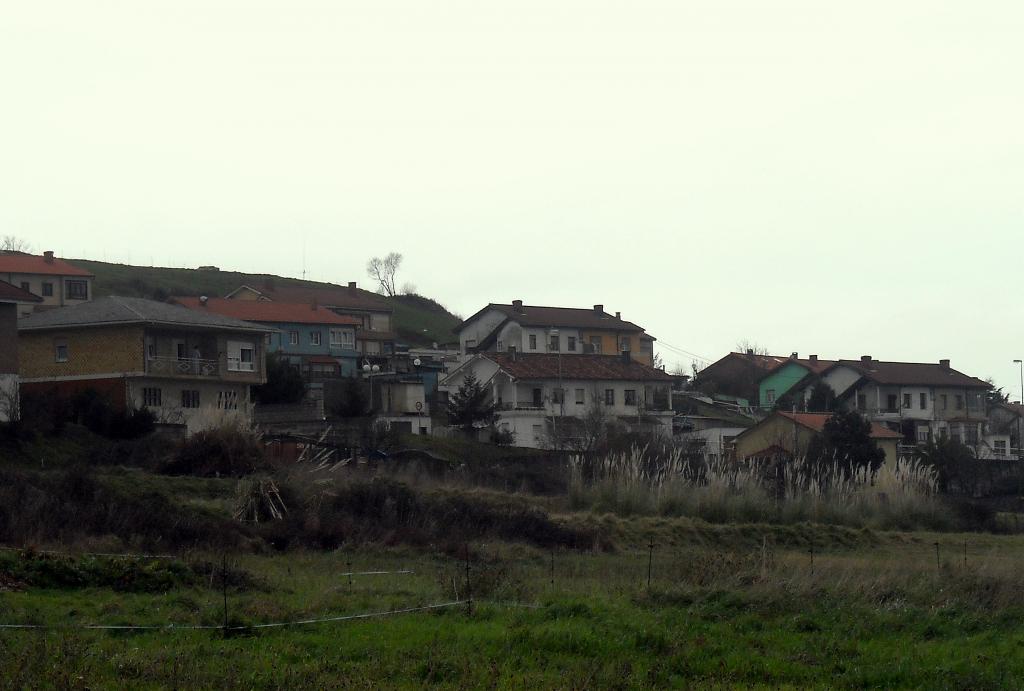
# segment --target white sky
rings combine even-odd
[[[580,306],[601,303],[644,326],[662,342],[715,360],[746,338],[779,353],[931,361],[949,357],[956,368],[1019,391],[1015,358],[1024,357],[1018,278],[1024,242],[1024,2],[755,0],[434,2],[80,1],[60,3],[34,0],[0,8],[0,234],[14,234],[68,256],[174,266],[218,265],[226,269],[301,275],[304,255],[309,278],[366,283],[366,258],[396,249],[407,257],[399,277],[465,316],[489,301]],[[661,348],[670,367],[691,357]]]

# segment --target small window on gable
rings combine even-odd
[[[54,288],[53,283],[49,282],[44,282],[42,285],[42,297],[52,297],[54,293]]]
[[[59,340],[54,342],[55,354],[55,362],[68,362],[69,358],[69,349],[66,341]]]
[[[315,330],[310,332],[310,341],[311,345],[317,346],[321,345],[321,341],[322,335],[319,330]]]
[[[528,338],[529,350],[537,350],[537,337],[535,334],[531,334]]]

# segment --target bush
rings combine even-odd
[[[174,456],[160,468],[160,472],[171,475],[192,475],[202,477],[239,477],[251,474],[266,467],[263,447],[259,440],[250,432],[232,428],[219,428],[196,433],[182,442]]]

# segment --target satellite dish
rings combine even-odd
[[[422,364],[420,359],[419,358],[415,358],[413,362],[414,366],[418,367]]]

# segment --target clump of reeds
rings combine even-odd
[[[833,461],[811,462],[806,457],[785,461],[770,458],[743,464],[724,460],[706,461],[685,456],[680,448],[665,454],[654,454],[646,447],[633,447],[629,451],[593,458],[574,456],[571,460],[570,507],[626,515],[636,514],[698,517],[713,522],[797,522],[808,521],[877,528],[904,527],[955,528],[938,495],[935,471],[915,460],[902,458],[872,473],[868,468],[846,472],[844,464]]]

